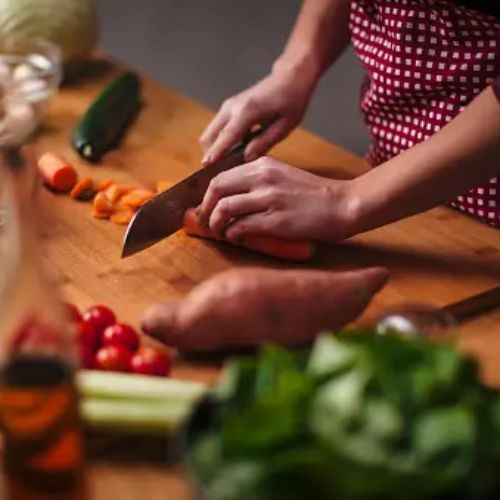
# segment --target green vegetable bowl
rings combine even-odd
[[[215,393],[199,407],[188,427],[188,448],[187,463],[195,484],[205,500],[350,500],[499,499],[500,493],[500,394],[480,383],[476,361],[458,352],[455,346],[392,335],[381,336],[369,331],[345,334],[320,336],[310,353],[292,353],[280,348],[268,347],[256,358],[241,359],[231,363]]]

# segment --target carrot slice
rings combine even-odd
[[[60,192],[66,192],[72,189],[78,180],[78,176],[75,168],[68,163],[64,158],[54,153],[48,152],[41,156],[38,161],[38,169],[41,176],[46,184],[55,191]]]
[[[72,199],[87,200],[92,198],[94,193],[94,183],[91,177],[85,177],[76,183],[70,193],[70,196]]]
[[[169,181],[158,181],[156,185],[157,192],[160,193],[161,193],[171,188],[171,187],[175,184]]]
[[[97,191],[104,191],[110,187],[115,182],[111,179],[106,179],[97,183],[96,187],[95,187]]]
[[[201,226],[199,220],[197,213],[195,208],[189,208],[185,213],[183,222],[184,226],[184,230],[188,235],[195,236],[203,238],[213,238],[213,237],[209,229]]]
[[[124,209],[121,209],[115,212],[111,217],[111,221],[117,224],[122,225],[128,225],[132,219],[134,212],[132,209],[128,208]]]
[[[110,201],[114,204],[119,201],[122,197],[132,191],[132,188],[116,184],[111,184],[105,191],[106,196],[110,199]]]
[[[313,257],[315,250],[315,244],[309,241],[303,240],[289,240],[267,236],[251,235],[246,235],[240,245],[239,245],[262,253],[287,260],[298,261],[305,261],[309,260]],[[200,225],[198,216],[195,208],[189,208],[184,215],[184,230],[187,234],[203,238],[213,238],[209,229],[205,228]]]
[[[121,198],[121,203],[126,206],[133,209],[137,209],[143,205],[155,196],[155,193],[150,190],[146,189],[134,189],[129,193]]]
[[[107,219],[113,214],[114,210],[113,203],[109,199],[104,192],[101,191],[95,196],[93,204],[93,209],[92,213],[93,217],[103,219]]]

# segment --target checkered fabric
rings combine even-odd
[[[432,0],[358,0],[352,2],[351,18],[350,22],[353,44],[367,75],[361,95],[361,109],[371,137],[371,145],[367,156],[372,165],[378,165],[431,136],[449,122],[500,74],[500,20],[493,16],[450,1]],[[500,227],[500,161],[499,157],[499,177],[491,179],[488,184],[471,190],[449,203],[454,207],[491,225]]]

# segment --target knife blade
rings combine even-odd
[[[265,130],[261,128],[251,132],[225,156],[221,160],[202,168],[166,191],[154,197],[137,211],[126,230],[122,251],[122,258],[130,256],[151,246],[166,238],[183,227],[184,212],[189,208],[198,206],[202,200],[211,180],[219,174],[244,163],[244,152],[247,145]]]

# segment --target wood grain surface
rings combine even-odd
[[[43,227],[43,256],[65,298],[84,308],[98,302],[114,308],[122,320],[137,324],[143,309],[152,303],[180,297],[206,278],[229,267],[254,265],[281,268],[294,266],[238,249],[191,239],[179,233],[148,250],[124,260],[120,256],[124,227],[91,218],[89,205],[44,191],[40,194],[46,215]],[[448,208],[437,208],[426,213],[357,237],[341,244],[322,248],[317,259],[306,266],[324,269],[343,269],[371,265],[385,265],[391,270],[391,281],[370,307],[363,320],[372,318],[383,310],[403,302],[428,303],[441,306],[495,286],[500,282],[500,232],[479,223]],[[96,179],[112,178],[123,184],[153,187],[157,180],[178,181],[199,167],[200,154],[197,139],[213,114],[211,110],[144,77],[144,108],[120,149],[107,155],[100,165],[90,165],[80,160],[70,147],[70,139],[73,128],[90,103],[119,70],[116,65],[103,61],[96,61],[88,77],[63,89],[51,104],[43,129],[35,141],[39,152],[58,151],[76,165],[81,175],[90,175]],[[140,458],[134,466],[100,463],[91,466],[90,482],[91,498],[103,500],[115,497],[124,500],[189,499],[186,485],[173,470],[140,463]],[[358,175],[368,168],[364,161],[306,131],[298,130],[271,153],[278,158],[321,175],[342,178]],[[480,357],[486,380],[500,384],[500,310],[465,324],[460,333],[460,344]],[[179,363],[174,376],[212,380],[217,376],[217,367]]]

